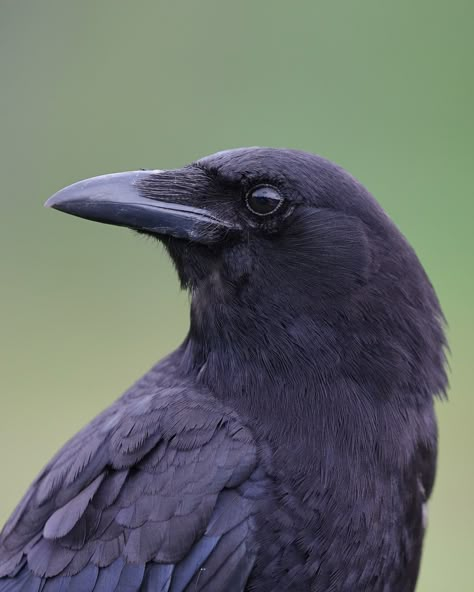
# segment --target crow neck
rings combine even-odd
[[[193,375],[196,382],[212,392],[217,398],[254,424],[266,439],[277,440],[280,446],[285,441],[290,448],[297,441],[304,442],[306,447],[321,449],[321,439],[334,439],[341,429],[353,430],[350,423],[357,414],[355,406],[362,395],[357,384],[343,378],[342,365],[342,347],[337,330],[328,323],[321,322],[307,310],[297,314],[293,308],[275,314],[270,306],[268,313],[258,313],[254,310],[219,306],[200,308],[199,303],[193,302],[190,331],[181,349],[181,361],[185,371]],[[353,442],[354,434],[347,438]]]
[[[298,467],[299,457],[319,459],[315,466],[333,466],[336,456],[352,475],[351,466],[363,462],[369,465],[360,468],[370,474],[374,466],[389,466],[394,458],[404,458],[415,444],[414,437],[432,429],[432,394],[423,393],[420,385],[410,386],[408,372],[402,364],[392,363],[398,353],[395,329],[383,322],[368,332],[363,320],[344,313],[340,302],[335,302],[332,309],[326,308],[324,315],[300,298],[301,307],[297,310],[288,305],[278,307],[276,302],[268,301],[265,308],[230,306],[215,301],[211,307],[196,301],[192,302],[190,331],[179,352],[181,369],[252,425],[261,438],[285,450]],[[427,409],[425,426],[420,424],[420,409]],[[384,332],[388,330],[391,336],[390,349]],[[311,470],[307,465],[300,470]],[[369,334],[370,341],[363,338]]]

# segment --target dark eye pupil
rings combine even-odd
[[[262,185],[251,190],[246,197],[246,204],[249,210],[253,213],[260,216],[266,216],[275,212],[283,204],[283,198],[275,188],[268,186],[264,186]]]

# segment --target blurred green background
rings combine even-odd
[[[135,168],[176,167],[219,149],[249,145],[286,146],[317,152],[343,165],[369,187],[415,247],[434,284],[448,319],[452,370],[450,402],[438,405],[441,447],[438,478],[430,512],[430,524],[418,592],[472,589],[472,562],[474,555],[473,379],[474,147],[474,3],[470,0],[250,1],[185,1],[1,0],[0,5],[0,328],[0,464],[1,472],[0,523],[4,522],[32,478],[59,446],[184,337],[188,323],[188,297],[180,291],[171,265],[159,246],[124,230],[91,223],[43,209],[43,201],[60,187],[87,176]]]

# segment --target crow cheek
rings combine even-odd
[[[238,284],[245,283],[247,278],[251,275],[255,265],[255,257],[249,244],[239,244],[226,251],[223,258],[223,266],[225,274],[231,282]]]

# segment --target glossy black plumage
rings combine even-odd
[[[163,241],[175,263],[182,285],[192,291],[191,328],[183,344],[63,447],[35,481],[0,536],[0,591],[151,591],[268,592],[276,589],[301,592],[413,592],[423,540],[423,506],[432,491],[436,460],[436,427],[432,398],[445,390],[443,321],[436,296],[414,252],[368,192],[343,170],[319,157],[295,151],[254,148],[221,152],[177,171],[144,171],[81,182],[56,194],[48,204],[75,215],[151,233]],[[282,196],[282,205],[263,217],[247,208],[249,191],[267,184]]]

